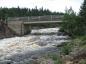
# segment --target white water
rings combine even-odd
[[[54,35],[30,35],[23,37],[18,37],[8,38],[0,40],[0,59],[3,59],[8,56],[11,56],[18,53],[19,55],[19,53],[23,53],[28,50],[29,51],[34,51],[42,49],[46,49],[48,47],[55,47],[52,45],[60,44],[65,41],[68,41],[60,38],[66,38],[69,36],[57,36],[56,34]],[[37,30],[32,30],[32,33],[47,33],[58,32],[59,28],[51,28],[47,29],[43,29]]]

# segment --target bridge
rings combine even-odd
[[[21,35],[27,34],[31,32],[31,29],[46,28],[49,27],[56,27],[60,26],[60,25],[62,22],[62,17],[64,16],[60,15],[62,16],[58,15],[60,16],[56,15],[49,15],[45,16],[38,16],[24,17],[10,17],[6,20],[8,21],[8,26],[14,31],[18,34]]]

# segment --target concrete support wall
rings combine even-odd
[[[24,34],[29,34],[30,33],[32,28],[31,25],[24,25]]]
[[[8,24],[9,29],[10,28],[14,31],[19,35],[23,35],[24,34],[24,30],[23,21],[9,21]]]

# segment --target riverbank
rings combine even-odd
[[[78,36],[78,37],[73,39],[70,43],[65,43],[60,47],[59,48],[61,52],[60,51],[61,57],[63,60],[64,64],[86,64],[86,36]]]

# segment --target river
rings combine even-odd
[[[37,56],[38,55],[44,54],[48,52],[51,52],[58,51],[57,47],[56,49],[56,45],[58,45],[69,40],[66,40],[69,38],[68,35],[65,35],[61,34],[63,33],[59,34],[59,28],[47,28],[45,29],[36,29],[32,30],[31,34],[20,37],[16,37],[1,39],[0,42],[0,64],[6,64],[6,62],[12,62],[12,64],[14,64],[16,61],[16,64],[20,63],[18,62],[25,60],[23,59],[27,59],[35,55]]]

